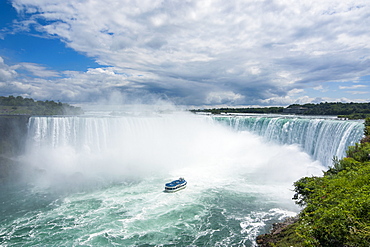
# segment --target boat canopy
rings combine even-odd
[[[185,180],[184,178],[180,178],[177,180],[175,180],[169,183],[166,183],[165,186],[168,187],[175,187],[179,185],[181,185],[187,182]]]

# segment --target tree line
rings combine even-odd
[[[357,119],[363,119],[370,116],[370,103],[346,103],[336,102],[330,103],[326,102],[324,103],[314,104],[310,103],[301,105],[302,104],[293,104],[286,107],[271,107],[249,108],[221,108],[205,109],[201,109],[189,110],[194,113],[202,112],[214,114],[231,113],[249,113],[272,114],[282,114],[287,113],[287,114],[310,115],[329,115],[336,116],[344,118]]]
[[[21,96],[14,97],[12,95],[7,97],[3,96],[0,96],[0,114],[5,115],[12,115],[16,114],[21,115],[76,115],[83,114],[83,110],[79,107],[75,107],[65,103],[50,101],[49,100],[43,101],[36,101],[31,98],[24,98]]]
[[[341,116],[361,115],[365,116],[361,118],[366,118],[366,115],[370,114],[370,103],[344,103],[338,102],[332,103],[324,102],[326,103],[314,104],[294,105],[290,105],[289,108],[298,107],[306,108],[307,110],[302,114],[307,115],[334,115]]]
[[[254,113],[265,114],[274,113],[278,114],[279,113],[283,113],[283,111],[284,107],[268,107],[264,108],[222,108],[202,109],[195,109],[189,110],[194,113],[201,112],[209,113],[213,114],[232,113]]]

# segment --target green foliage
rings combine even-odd
[[[305,206],[300,215],[300,219],[297,224],[296,233],[302,238],[303,246],[321,246],[325,247],[334,246],[370,246],[370,160],[369,156],[370,152],[370,142],[362,141],[362,142],[348,148],[346,157],[340,160],[334,156],[333,165],[322,177],[310,177],[302,178],[294,183],[296,193],[293,199],[301,206]],[[364,132],[368,133],[366,127],[370,126],[370,120],[366,119]],[[363,140],[370,136],[367,135]]]
[[[45,100],[47,101],[35,101],[29,98],[24,98],[20,96],[15,97],[13,96],[5,97],[0,95],[0,114],[27,115],[78,115],[83,113],[82,109],[78,107],[73,107],[68,104]]]
[[[364,125],[365,129],[364,130],[364,134],[365,136],[369,136],[370,134],[370,117],[369,117],[365,119]]]
[[[359,143],[361,144],[356,143],[355,146],[351,146],[346,150],[347,157],[352,158],[357,161],[362,162],[368,161],[370,157],[370,144],[369,142],[365,142],[363,143]]]
[[[294,187],[295,187],[294,191],[296,192],[292,200],[296,200],[296,203],[301,206],[306,206],[309,201],[310,195],[315,192],[314,191],[316,184],[321,178],[317,177],[304,177],[294,183]]]

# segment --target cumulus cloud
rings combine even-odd
[[[23,23],[25,29],[31,25],[44,34],[60,38],[68,47],[95,59],[99,63],[110,67],[91,70],[84,73],[71,73],[65,78],[56,79],[55,85],[63,89],[62,94],[68,99],[96,97],[100,93],[113,89],[125,92],[152,92],[165,95],[182,104],[280,104],[291,103],[297,100],[292,94],[293,90],[301,91],[307,88],[320,89],[319,83],[351,80],[370,74],[370,36],[368,30],[370,23],[370,3],[366,0],[297,1],[293,0],[239,0],[225,1],[219,0],[209,1],[201,0],[175,1],[159,0],[143,1],[87,0],[82,2],[73,0],[12,0],[12,4],[20,14],[26,14]],[[30,69],[39,76],[57,76],[56,72],[46,71],[32,64],[22,64],[23,67]]]
[[[26,97],[30,97],[41,100],[63,100],[67,99],[70,102],[97,100],[111,94],[112,90],[126,87],[130,84],[127,80],[127,75],[119,72],[119,70],[112,68],[104,68],[90,69],[85,72],[69,71],[65,71],[62,73],[57,73],[46,69],[42,66],[36,64],[22,63],[11,66],[6,65],[0,56],[0,89],[3,94],[14,94],[15,91],[19,95]],[[29,70],[33,76],[29,77],[18,73],[17,70]],[[49,77],[57,77],[55,78],[47,78]]]
[[[321,91],[326,91],[322,85],[317,86],[313,87],[314,90]]]
[[[12,68],[4,63],[4,60],[1,56],[0,58],[0,83],[4,83],[3,84],[7,83],[11,81],[17,76],[17,72]]]
[[[47,69],[46,67],[38,64],[32,63],[21,63],[11,67],[16,70],[25,70],[29,72],[34,76],[39,77],[59,77],[59,73],[55,71]]]
[[[226,102],[228,103],[231,102],[235,102],[240,101],[243,97],[243,96],[239,94],[235,94],[234,92],[228,91],[223,91],[219,92],[210,92],[208,95],[206,99],[206,103],[211,104],[222,104]]]

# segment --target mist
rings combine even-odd
[[[138,182],[149,179],[161,179],[165,182],[181,176],[186,178],[190,185],[200,190],[206,190],[212,187],[226,187],[238,190],[269,191],[290,200],[293,182],[303,176],[320,175],[323,168],[319,162],[313,160],[296,145],[279,145],[267,142],[260,137],[248,132],[238,132],[221,125],[210,118],[181,111],[166,113],[152,112],[144,116],[147,109],[136,115],[113,115],[95,116],[91,115],[75,117],[34,117],[30,118],[27,150],[22,160],[37,173],[27,177],[38,187],[63,189],[71,187],[90,186],[114,182]],[[276,188],[281,188],[284,192],[278,192]]]
[[[113,111],[107,106],[95,109],[82,116],[34,116],[29,119],[27,140],[25,153],[17,158],[23,165],[23,177],[25,184],[12,190],[3,189],[2,219],[4,223],[1,229],[8,243],[20,245],[81,245],[102,246],[110,242],[120,246],[151,245],[207,246],[231,246],[236,245],[255,246],[256,236],[267,232],[269,225],[299,212],[299,207],[292,202],[294,181],[304,176],[321,175],[324,168],[296,145],[277,145],[247,131],[237,131],[208,116],[197,115],[181,111],[158,111],[154,105],[146,109],[140,105],[142,112],[120,106]],[[188,182],[186,189],[173,193],[163,193],[164,184],[183,176]]]

